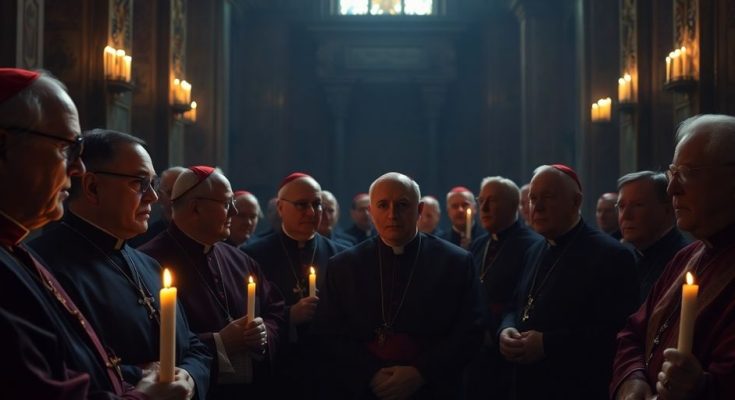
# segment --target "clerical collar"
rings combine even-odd
[[[316,235],[315,231],[306,241],[302,241],[297,239],[292,235],[288,233],[288,232],[282,224],[281,229],[285,236],[297,243],[298,248],[302,248],[306,246],[306,244],[314,239]]]
[[[7,246],[15,246],[21,242],[30,232],[29,230],[12,217],[0,210],[0,244]]]
[[[707,247],[713,249],[719,249],[727,246],[735,242],[735,223],[732,223],[720,231],[708,238],[702,240]]]
[[[213,245],[205,244],[194,238],[185,232],[181,229],[172,221],[169,225],[169,230],[176,236],[182,239],[187,240],[192,247],[196,247],[199,252],[206,255],[213,249]]]
[[[392,249],[393,254],[396,255],[401,255],[405,253],[406,247],[410,247],[415,241],[416,243],[416,239],[419,235],[418,231],[416,231],[413,236],[409,241],[402,245],[398,246],[394,246],[389,244],[381,237],[380,236],[380,241],[386,246]]]
[[[125,240],[117,237],[105,229],[83,217],[69,210],[63,220],[66,223],[78,229],[83,230],[86,236],[97,242],[100,247],[104,249],[111,248],[115,250],[119,250],[125,245]]]
[[[495,242],[503,240],[507,238],[516,228],[520,227],[520,221],[516,220],[514,223],[499,232],[495,233],[489,233],[490,237],[491,240]]]
[[[583,220],[581,216],[575,226],[568,231],[561,235],[553,239],[547,238],[546,237],[546,241],[549,247],[554,247],[562,245],[563,246],[573,238],[575,233],[580,229],[583,224]]]

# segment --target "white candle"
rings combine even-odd
[[[681,51],[678,49],[673,52],[672,63],[672,79],[676,80],[681,78]]]
[[[597,103],[593,103],[591,107],[591,121],[593,122],[597,122],[599,119],[599,107]]]
[[[626,73],[625,73],[623,78],[624,80],[625,85],[626,101],[629,102],[633,101],[633,91],[632,78],[630,74]]]
[[[131,82],[131,74],[132,62],[132,58],[133,57],[125,55],[127,56],[124,56],[124,79],[122,79],[126,82]]]
[[[104,64],[104,75],[106,79],[112,78],[112,71],[114,63],[115,53],[115,49],[109,46],[106,46],[103,53],[104,59],[103,58]]]
[[[311,297],[315,297],[316,295],[316,274],[314,266],[310,267],[310,271],[308,279],[309,279],[309,296]]]
[[[124,76],[124,58],[126,54],[124,50],[120,49],[116,51],[115,63],[115,67],[114,80],[123,80]]]
[[[683,353],[691,353],[693,340],[694,327],[696,318],[697,306],[697,298],[699,286],[694,284],[692,272],[687,272],[686,277],[686,282],[682,287],[682,298],[680,319],[678,343],[677,349]]]
[[[467,208],[466,213],[466,220],[465,237],[469,240],[471,240],[472,232],[472,210],[471,208]]]
[[[171,275],[168,269],[164,269],[163,278],[164,287],[160,291],[160,361],[159,382],[172,382],[174,378],[176,338],[176,321],[177,291],[176,287],[171,287],[172,279]]]
[[[618,83],[618,96],[619,102],[627,102],[627,99],[625,91],[625,81],[623,78],[619,78]]]
[[[681,73],[683,77],[685,77],[689,76],[688,69],[688,62],[687,51],[686,47],[682,46],[680,50],[681,50],[681,56],[682,68]]]
[[[247,286],[247,323],[251,322],[255,317],[255,305],[256,285],[252,276],[249,277],[249,282]]]
[[[667,57],[666,58],[666,78],[665,82],[669,82],[671,79],[671,57],[669,56]]]

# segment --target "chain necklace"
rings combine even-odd
[[[381,310],[381,317],[383,321],[382,325],[375,329],[377,342],[381,346],[385,345],[388,336],[392,335],[394,324],[402,308],[412,280],[417,264],[421,250],[421,236],[419,233],[418,245],[411,269],[407,281],[406,286],[403,292],[399,303],[392,317],[387,318],[386,316],[383,280],[383,270],[381,244],[377,242],[378,252],[378,262],[380,282]],[[392,301],[395,284],[392,278],[391,293],[390,301]]]
[[[526,304],[523,309],[521,322],[527,322],[530,318],[530,314],[534,306],[535,299],[538,296],[552,274],[557,265],[577,238],[582,229],[579,226],[568,244],[567,244],[546,273],[544,277],[537,287],[536,284],[543,260],[543,254],[534,267],[534,273],[531,286],[527,297]]]
[[[213,245],[212,250],[215,262],[215,266],[220,277],[221,288],[224,298],[224,304],[220,301],[219,297],[194,262],[192,257],[186,257],[187,261],[195,272],[196,272],[199,278],[218,307],[223,313],[228,322],[234,321],[230,309],[224,282],[222,278],[222,272],[217,254]],[[182,243],[166,229],[166,234],[170,237],[182,252],[182,254],[188,254]]]
[[[294,294],[298,294],[300,298],[303,298],[305,293],[304,286],[301,285],[301,278],[300,278],[295,265],[291,258],[284,241],[283,236],[279,237],[281,246],[287,259],[293,276],[295,281],[295,286],[292,290]],[[315,266],[314,262],[317,249],[318,243],[314,235],[314,247],[312,253],[310,262],[309,266]]]
[[[159,322],[158,310],[154,306],[155,302],[155,298],[142,281],[140,274],[131,258],[127,254],[123,248],[120,252],[123,258],[129,265],[132,277],[127,274],[123,268],[113,259],[106,252],[87,236],[63,220],[60,224],[91,244],[100,254],[104,256],[111,265],[124,277],[137,293],[138,298],[137,303],[146,308],[149,319]]]
[[[489,262],[485,262],[490,245],[493,241],[492,237],[489,238],[484,249],[483,254],[482,261],[483,259],[483,264],[481,268],[479,278],[481,283],[484,283],[484,279],[487,274],[494,263],[498,258],[505,246],[508,240],[504,240],[500,245],[500,248],[496,251],[494,256]]]

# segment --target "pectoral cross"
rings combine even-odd
[[[522,316],[522,320],[523,322],[527,321],[530,317],[530,312],[533,307],[534,299],[530,294],[527,299],[527,302],[523,310]]]
[[[140,294],[140,298],[138,299],[138,303],[146,308],[148,312],[149,319],[153,319],[156,317],[157,311],[154,307],[155,300],[152,296],[148,296],[141,292]]]
[[[376,335],[376,339],[379,346],[383,346],[386,343],[388,336],[392,334],[392,328],[386,324],[383,324],[375,330]]]

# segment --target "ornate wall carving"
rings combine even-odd
[[[691,55],[690,59],[692,64],[692,74],[695,79],[699,77],[700,39],[699,14],[699,0],[673,0],[673,35],[674,48],[686,47],[689,54]]]
[[[44,0],[20,0],[18,3],[17,27],[16,62],[18,67],[32,69],[43,67],[43,36],[44,14]]]
[[[636,10],[637,6],[637,0],[621,0],[620,5],[620,40],[621,52],[620,56],[621,76],[625,73],[636,74],[638,69],[637,62],[637,14]]]
[[[171,0],[171,47],[171,72],[174,77],[185,79],[186,63],[186,15],[187,5],[186,0]]]
[[[109,0],[109,39],[109,44],[116,49],[124,49],[131,54],[132,51],[132,31],[133,27],[132,23],[133,9],[133,5],[132,0]]]

